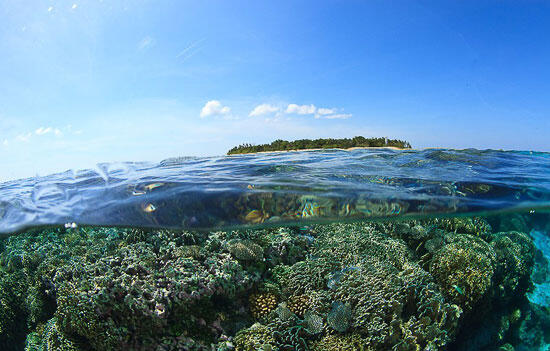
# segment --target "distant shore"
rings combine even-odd
[[[406,141],[395,139],[390,139],[386,137],[376,137],[366,138],[362,136],[356,136],[352,138],[344,138],[336,139],[332,138],[308,139],[301,139],[289,141],[278,139],[268,144],[255,145],[247,143],[234,147],[227,152],[227,155],[236,154],[245,154],[265,152],[293,151],[310,150],[314,151],[330,149],[345,150],[349,150],[373,148],[385,148],[397,150],[402,149],[411,149],[410,143]]]
[[[263,151],[243,153],[228,154],[227,156],[244,155],[252,154],[275,153],[293,152],[300,151],[316,151],[331,150],[350,151],[362,149],[379,149],[402,150],[414,150],[411,148],[402,148],[391,146],[386,146],[382,147],[362,147],[340,148],[322,148],[300,149],[285,150]]]

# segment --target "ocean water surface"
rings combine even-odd
[[[428,149],[422,150],[365,149],[349,151],[333,150],[257,154],[202,158],[175,158],[156,163],[100,164],[95,168],[0,183],[0,350],[549,350],[550,339],[550,153],[509,151]]]

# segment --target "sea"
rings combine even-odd
[[[204,157],[176,157],[157,162],[102,163],[92,169],[76,170],[0,183],[0,350],[179,350],[246,351],[425,350],[494,350],[501,351],[550,350],[550,153],[525,151],[429,149],[420,150],[366,149],[345,150],[331,149]]]

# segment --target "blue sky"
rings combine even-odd
[[[0,169],[0,180],[95,166],[99,162],[134,161],[157,161],[172,156],[195,155],[220,155],[241,142],[261,143],[280,138],[287,139],[323,137],[384,136],[409,140],[414,147],[494,148],[550,151],[550,3],[543,1],[296,1],[229,1],[57,0],[31,1],[3,0],[0,4],[0,150],[5,166]]]

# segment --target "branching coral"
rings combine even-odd
[[[31,311],[33,317],[28,319],[30,324],[41,322],[48,314],[48,307],[39,303],[44,296],[55,297],[54,307],[58,334],[86,341],[91,348],[99,350],[134,349],[149,349],[159,342],[159,335],[178,335],[184,332],[204,340],[213,339],[223,333],[222,321],[212,310],[212,299],[225,299],[227,309],[258,282],[259,276],[243,269],[240,263],[228,253],[219,252],[208,255],[187,255],[182,248],[188,247],[186,238],[179,237],[178,233],[162,231],[137,236],[135,231],[105,229],[89,230],[77,229],[79,235],[47,235],[41,243],[38,239],[22,237],[7,244],[14,250],[5,250],[10,254],[2,257],[2,262],[14,262],[17,272],[25,271],[24,279],[18,279],[23,286],[28,285],[28,292],[37,291],[32,299],[30,295],[18,303],[10,301],[9,306],[21,306]],[[39,242],[40,251],[26,251]],[[8,298],[12,298],[25,295],[10,292]],[[25,323],[27,313],[17,313]],[[20,327],[23,338],[26,328]],[[10,328],[15,328],[14,322],[10,321]]]

